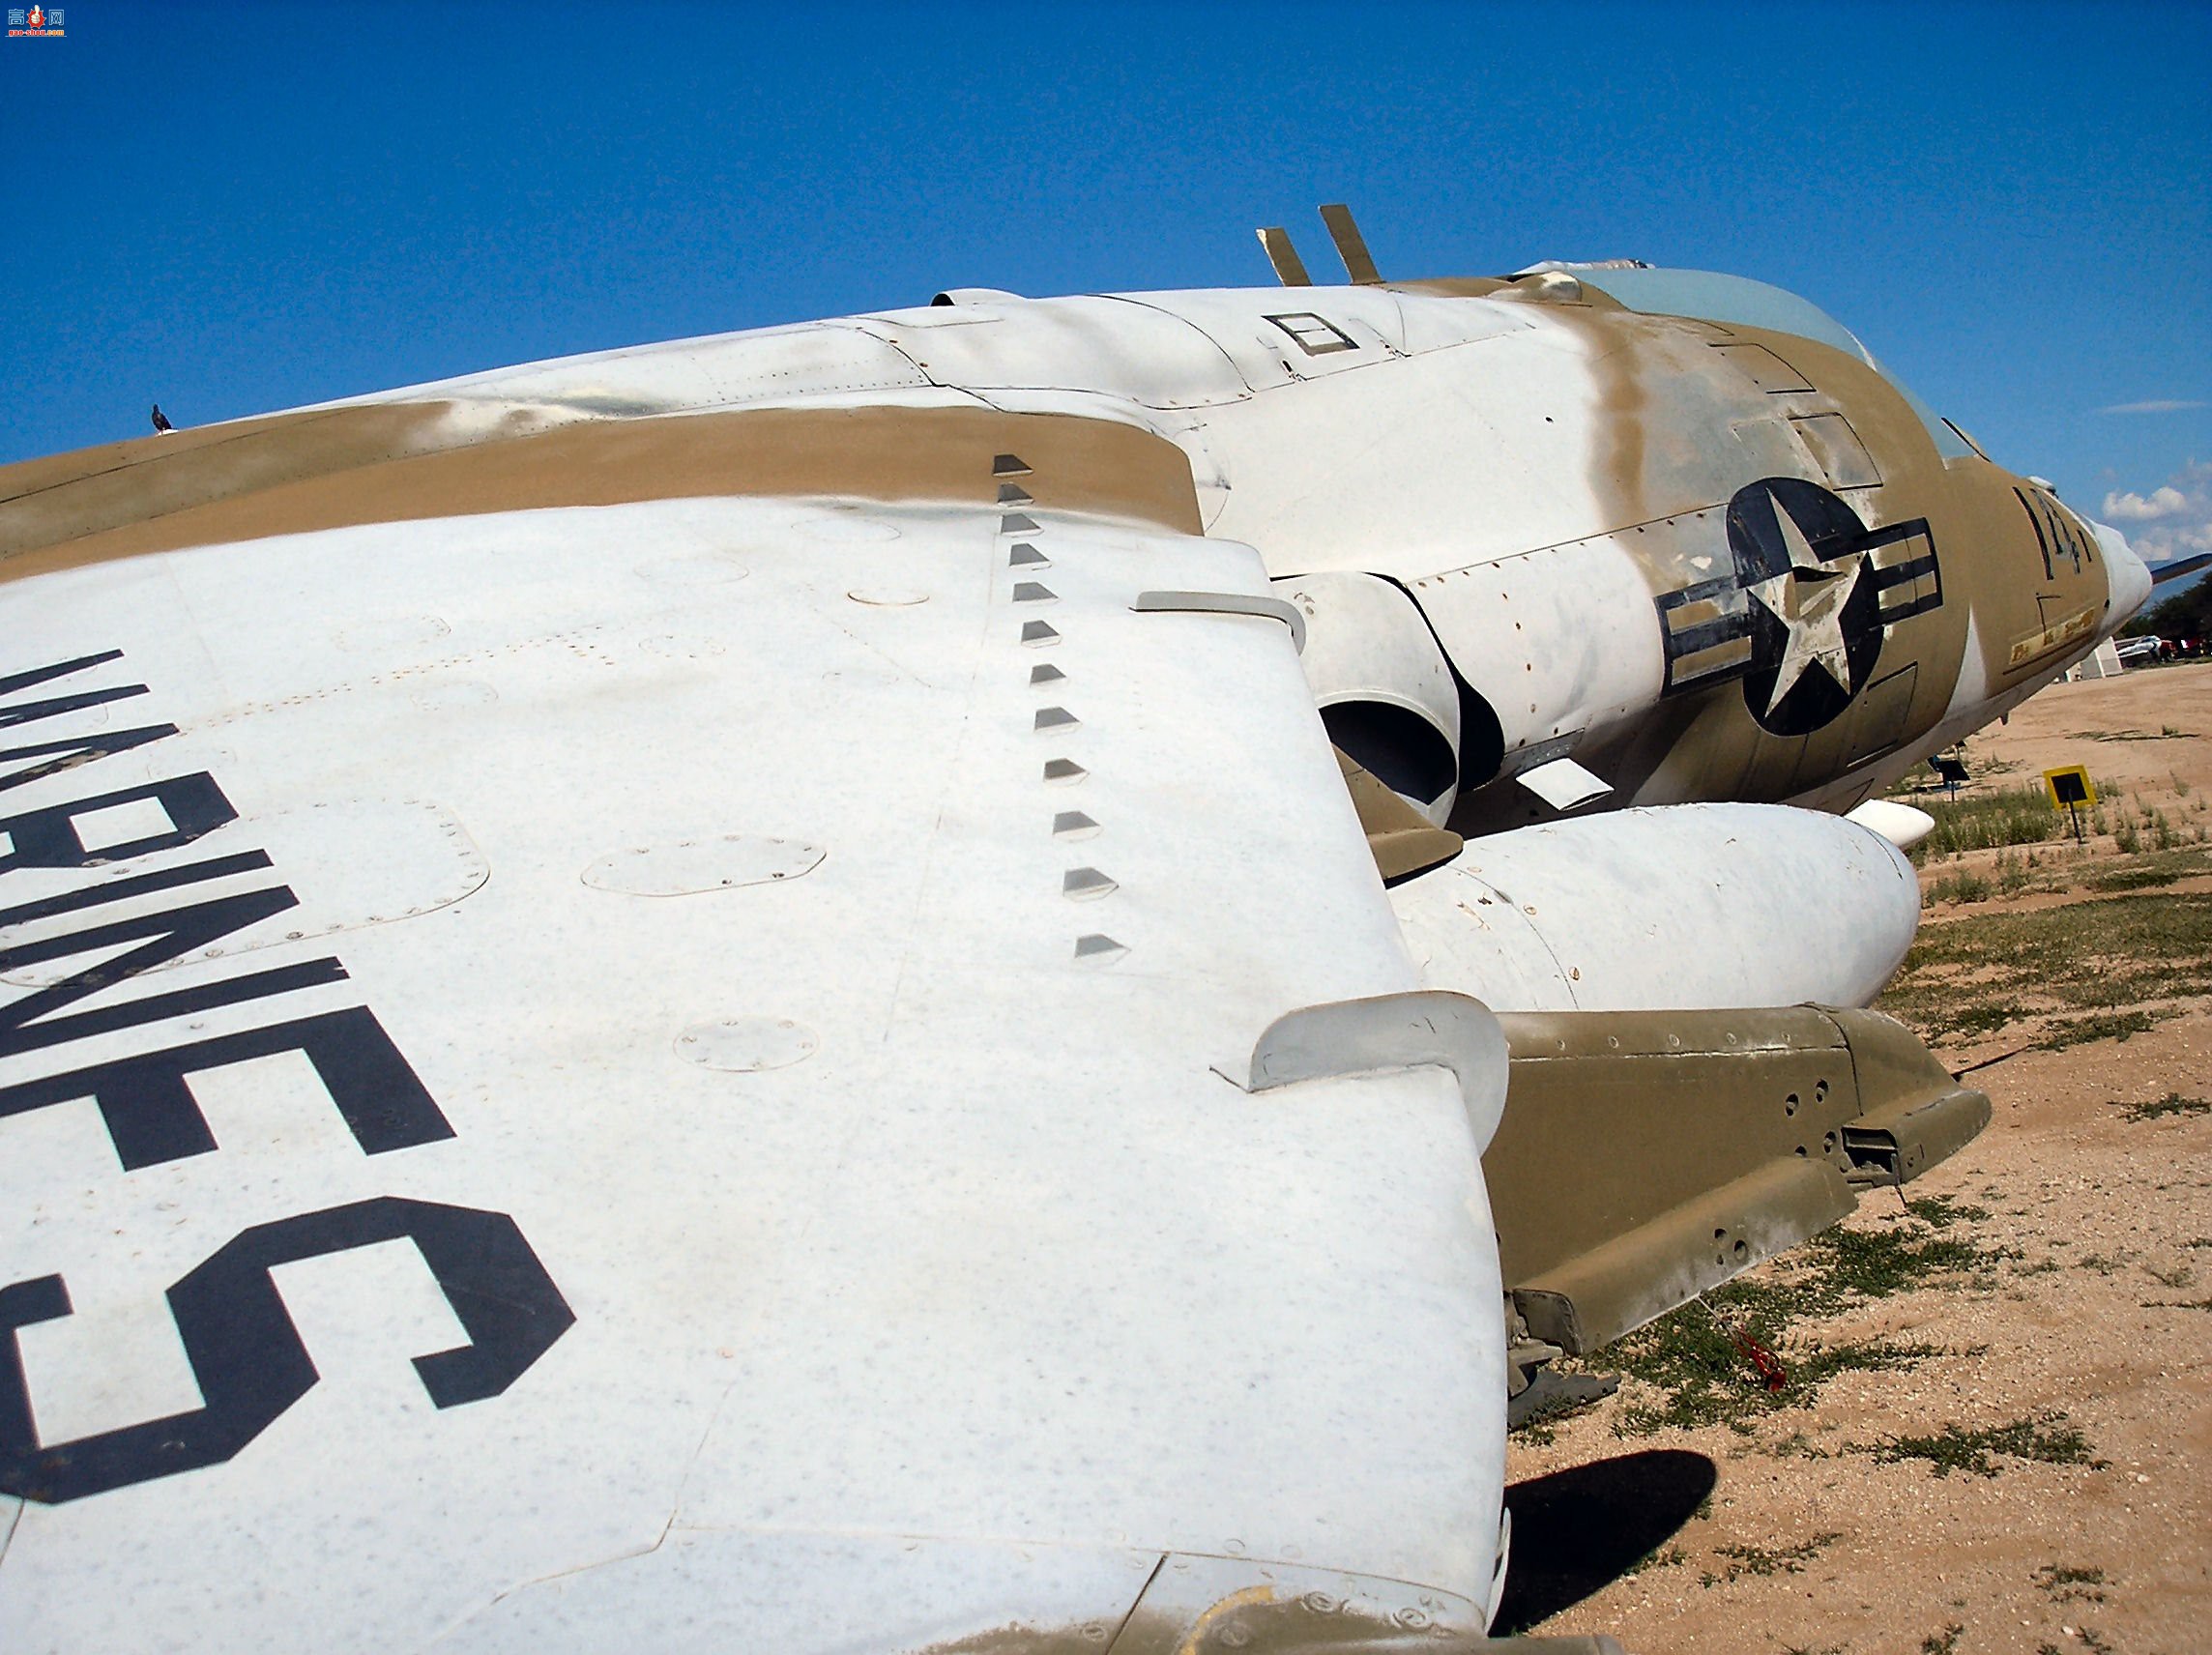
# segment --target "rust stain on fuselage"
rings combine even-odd
[[[1611,505],[1615,528],[1638,523],[1659,514],[1651,509],[1646,475],[1647,453],[1645,420],[1649,403],[1635,339],[1599,317],[1583,319],[1595,348],[1591,363],[1603,419],[1602,439],[1594,453],[1590,482],[1595,497]]]

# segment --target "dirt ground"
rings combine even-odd
[[[1663,1324],[1589,1360],[1590,1372],[1628,1370],[1616,1396],[1514,1437],[1508,1459],[1515,1558],[1499,1632],[1609,1632],[1634,1653],[2099,1651],[2165,1655],[2212,1650],[2212,970],[2211,886],[2212,662],[2052,687],[1968,745],[1969,796],[2017,788],[2058,765],[2084,764],[2104,794],[2098,832],[2081,850],[2061,840],[1931,857],[1921,876],[1932,902],[1894,1006],[1993,1099],[1994,1119],[1981,1138],[1902,1192],[1869,1191],[1845,1238],[1772,1262],[1711,1297],[1723,1317],[1750,1318],[1812,1267],[1858,1271],[1823,1316],[1792,1320],[1773,1341],[1785,1366],[1826,1376],[1766,1399],[1747,1363],[1713,1389],[1674,1394],[1653,1351],[1699,1331]],[[1867,1260],[1909,1260],[1911,1274],[1882,1279]]]

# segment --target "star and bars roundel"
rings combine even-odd
[[[1782,737],[1805,736],[1838,716],[1872,677],[1889,624],[1940,606],[1941,587],[1934,538],[1925,518],[1870,531],[1849,505],[1826,489],[1799,478],[1769,478],[1737,490],[1725,512],[1732,573],[1660,595],[1656,600],[1666,654],[1665,694],[1676,694],[1732,679],[1741,681],[1748,711],[1764,731]]]

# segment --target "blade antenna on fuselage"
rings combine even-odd
[[[1340,203],[1320,206],[1319,210],[1352,282],[1360,285],[1377,285],[1382,281],[1363,238],[1347,205]]]
[[[1256,233],[1280,283],[1287,287],[1301,287],[1314,285],[1285,228],[1277,226],[1259,228]]]

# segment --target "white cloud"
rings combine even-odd
[[[2137,553],[2152,564],[2212,550],[2212,462],[2190,460],[2169,480],[2146,492],[2113,491],[2106,495],[2101,514],[2107,521],[2129,524],[2128,538]]]
[[[2190,399],[2153,399],[2104,407],[2097,412],[2106,415],[2160,414],[2202,409],[2212,406],[2212,402]]]
[[[2176,488],[2169,484],[2160,486],[2147,497],[2133,492],[2108,493],[2104,503],[2104,516],[2115,521],[2150,521],[2180,512],[2187,508],[2188,499]]]

